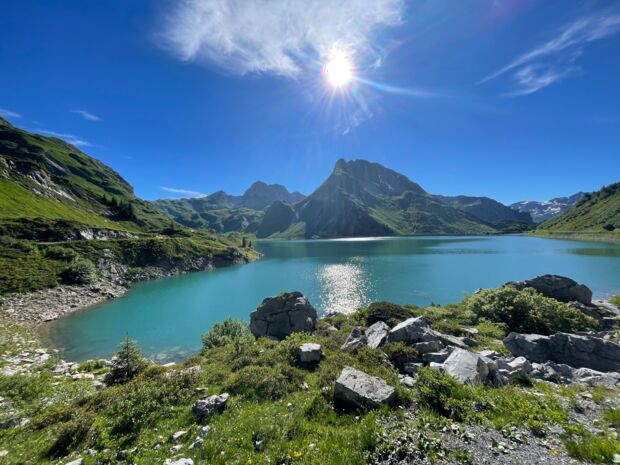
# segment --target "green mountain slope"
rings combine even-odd
[[[275,202],[282,202],[293,204],[302,200],[305,196],[298,192],[289,192],[284,186],[277,184],[268,184],[258,181],[253,184],[240,196],[230,195],[223,191],[218,191],[205,197],[186,199],[172,199],[158,200],[151,203],[157,210],[184,225],[196,229],[207,229],[222,233],[233,232],[240,232],[255,233],[260,225],[265,210]]]
[[[287,230],[278,234],[279,237],[337,237],[430,234],[480,234],[496,232],[495,228],[462,211],[443,204],[406,177],[379,164],[361,160],[349,161],[339,160],[329,178],[313,193],[295,206],[296,217]]]
[[[171,222],[146,202],[135,197],[132,187],[116,172],[101,162],[83,153],[75,147],[59,139],[36,134],[17,128],[0,118],[0,220],[22,218],[46,218],[52,220],[71,220],[86,226],[135,232],[160,230]]]
[[[560,215],[540,225],[537,231],[544,233],[562,233],[608,234],[620,236],[620,183],[615,183],[593,193],[584,195],[583,199]]]
[[[502,228],[515,227],[527,229],[533,222],[531,215],[527,212],[522,212],[507,206],[493,199],[486,197],[462,196],[449,196],[435,195],[436,199],[445,204],[465,212],[485,222],[497,227]]]

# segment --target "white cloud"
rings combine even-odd
[[[92,146],[92,144],[78,136],[70,134],[63,133],[59,133],[54,131],[44,130],[39,130],[40,133],[57,138],[62,139],[71,144],[80,147],[88,147]]]
[[[71,110],[72,113],[75,113],[81,116],[84,120],[91,121],[101,121],[101,118],[87,111],[83,110]]]
[[[579,19],[568,25],[553,39],[518,57],[507,65],[482,79],[478,84],[486,83],[508,73],[512,73],[511,77],[516,85],[516,89],[506,95],[513,96],[531,94],[581,70],[575,63],[590,43],[612,36],[620,31],[620,14],[601,14]]]
[[[0,108],[0,116],[6,118],[21,118],[21,114],[11,111],[7,109]]]
[[[161,189],[167,192],[176,193],[174,194],[179,194],[191,197],[205,197],[208,195],[203,193],[191,190],[175,188],[160,186]]]
[[[183,0],[168,17],[164,35],[165,45],[183,60],[215,64],[229,71],[240,74],[256,72],[288,76],[294,76],[301,70],[300,64],[310,56],[314,59],[323,59],[335,45],[365,56],[379,56],[372,42],[376,34],[385,28],[396,26],[401,23],[406,0]]]

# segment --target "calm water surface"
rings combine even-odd
[[[588,285],[598,297],[620,292],[620,245],[544,239],[514,236],[494,237],[430,237],[297,241],[272,241],[256,243],[256,247],[265,257],[256,263],[141,283],[121,298],[67,316],[43,326],[43,336],[63,351],[64,359],[75,360],[110,356],[126,334],[137,340],[144,353],[160,361],[177,358],[199,350],[201,334],[214,324],[228,316],[249,320],[249,315],[263,298],[287,290],[301,290],[320,312],[331,311],[350,312],[373,301],[381,300],[422,305],[456,302],[479,287],[494,287],[511,280],[527,278],[546,273],[564,274]]]

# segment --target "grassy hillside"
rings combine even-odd
[[[123,269],[157,267],[165,271],[177,268],[187,271],[209,267],[209,262],[231,263],[242,257],[254,258],[255,254],[247,248],[238,248],[241,238],[226,239],[212,233],[190,231],[155,210],[153,206],[135,197],[132,187],[115,171],[60,139],[38,135],[16,128],[0,117],[0,293],[35,291],[63,284],[90,284],[102,275],[97,272],[113,263]],[[113,276],[119,282],[132,277]]]
[[[583,199],[560,215],[540,225],[535,232],[543,234],[575,234],[600,235],[620,238],[620,183],[615,183],[593,193],[585,195]]]
[[[435,198],[445,204],[463,211],[487,223],[503,229],[509,227],[521,229],[526,229],[533,225],[533,220],[529,213],[519,211],[487,197],[457,196],[444,196],[436,195]]]
[[[17,128],[0,117],[0,220],[18,218],[40,218],[72,220],[87,226],[130,231],[157,231],[167,226],[171,222],[146,202],[135,197],[132,187],[116,172],[101,162],[85,154],[75,147],[62,140],[33,133]]]

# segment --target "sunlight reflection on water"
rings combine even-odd
[[[330,264],[321,267],[317,273],[317,278],[320,284],[321,292],[320,298],[322,302],[322,308],[326,309],[326,313],[351,313],[366,303],[367,297],[371,292],[371,281],[361,258],[356,257],[344,264]]]

